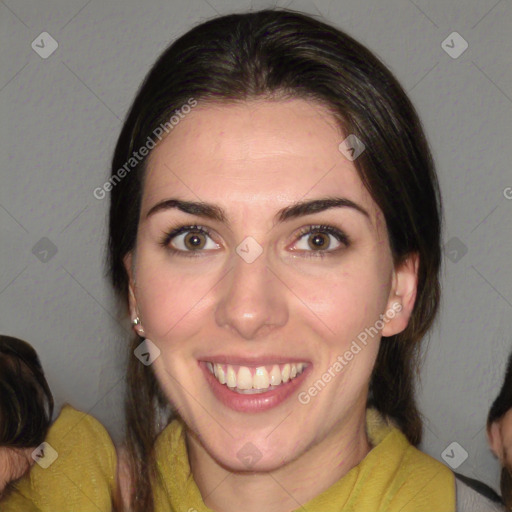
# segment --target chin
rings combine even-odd
[[[291,443],[289,437],[286,444],[283,440],[274,440],[271,444],[265,436],[259,437],[255,436],[252,441],[248,439],[240,440],[235,442],[230,438],[225,446],[219,446],[218,442],[215,438],[203,440],[208,444],[203,445],[210,455],[218,464],[232,472],[269,472],[277,470],[296,458],[299,454],[297,450],[297,442]]]
[[[226,458],[216,458],[217,462],[222,466],[232,472],[245,473],[243,472],[256,473],[269,473],[278,470],[287,464],[293,457],[286,457],[286,455],[281,453],[275,453],[270,456],[264,454],[254,445],[248,443],[240,448],[239,454]]]

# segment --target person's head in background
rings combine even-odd
[[[54,401],[37,354],[29,343],[13,337],[0,335],[0,497],[4,491],[7,484],[19,478],[29,470],[34,461],[31,456],[32,451],[44,441],[52,420],[54,405]]]
[[[492,405],[488,416],[487,425],[487,432],[491,448],[494,453],[499,459],[502,466],[501,481],[500,485],[501,489],[502,498],[508,510],[512,511],[512,352],[509,358],[504,381],[499,394]]]
[[[363,416],[369,387],[368,402],[397,423],[413,446],[420,442],[422,426],[414,394],[420,340],[433,322],[439,301],[440,233],[441,220],[438,184],[428,147],[418,116],[397,80],[371,52],[345,34],[317,20],[295,13],[264,11],[215,19],[190,30],[165,51],[145,79],[124,125],[113,157],[110,220],[110,272],[115,288],[126,303],[129,299],[136,330],[157,344],[163,354],[150,367],[131,356],[128,371],[127,432],[141,510],[150,510],[151,489],[149,485],[152,445],[158,432],[155,405],[166,406],[168,399],[216,459],[235,471],[243,463],[235,456],[246,434],[257,436],[264,444],[267,429],[284,409],[265,411],[268,422],[224,408],[217,424],[203,412],[223,407],[206,386],[205,362],[217,354],[267,354],[286,362],[293,357],[310,362],[308,372],[318,378],[364,329],[385,317],[387,303],[399,303],[400,310],[380,333],[308,408],[295,399],[286,401],[293,422],[268,437],[276,445],[267,449],[269,471],[310,451],[340,425]],[[235,247],[249,234],[264,246],[264,253],[250,266],[235,254]],[[367,145],[355,161],[343,157],[338,145],[351,133]],[[348,197],[367,208],[368,217],[352,207],[334,209],[326,198]],[[311,311],[269,271],[264,279],[266,261],[270,267],[279,269]],[[155,138],[158,130],[165,135],[142,161],[132,155]],[[227,437],[222,424],[237,430],[236,443]],[[173,205],[155,205],[170,197],[181,199]],[[167,136],[160,127],[179,122]],[[132,340],[131,353],[142,343],[138,336]],[[340,224],[354,240],[351,244],[339,229]],[[319,198],[313,206],[299,203]]]

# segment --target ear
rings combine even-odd
[[[412,253],[397,267],[393,270],[392,283],[385,314],[388,319],[382,331],[382,336],[391,336],[402,332],[407,326],[415,304],[417,289],[419,261],[419,255],[416,253]]]
[[[128,302],[130,316],[132,323],[134,319],[139,317],[139,315],[135,293],[135,285],[133,263],[133,257],[131,252],[124,257],[123,261],[127,274],[129,278],[128,289]],[[139,335],[143,335],[144,331],[141,325],[132,325],[132,329]]]
[[[501,423],[497,420],[492,423],[487,429],[487,435],[489,443],[491,450],[499,459],[503,466],[503,443],[501,431]]]

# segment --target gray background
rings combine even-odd
[[[108,177],[110,157],[123,119],[139,85],[154,60],[171,41],[192,26],[217,14],[251,9],[250,1],[214,0],[152,1],[48,0],[0,0],[0,110],[2,118],[0,137],[2,159],[0,189],[0,332],[28,340],[39,353],[58,406],[67,401],[101,419],[117,441],[121,433],[122,371],[129,324],[117,322],[116,306],[104,274],[103,260],[108,200],[96,200],[92,192]],[[440,461],[446,448],[455,440],[469,455],[457,470],[498,488],[499,466],[487,447],[484,425],[487,412],[501,385],[507,356],[512,346],[512,249],[510,224],[512,219],[512,160],[512,4],[510,0],[442,1],[410,0],[281,1],[277,4],[321,16],[348,32],[379,55],[401,81],[420,113],[436,159],[446,208],[444,294],[441,313],[431,336],[422,377],[421,406],[427,419],[423,449]],[[45,30],[58,42],[58,50],[44,60],[30,46]],[[441,45],[456,30],[470,45],[462,55],[453,59]],[[465,453],[457,446],[448,450],[450,461],[460,462]],[[254,9],[276,4],[271,2],[251,2]],[[445,45],[460,48],[460,42],[449,38]]]

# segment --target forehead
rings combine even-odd
[[[278,209],[293,202],[314,197],[343,196],[365,205],[371,213],[376,213],[376,207],[361,181],[353,163],[344,157],[337,147],[345,137],[333,116],[322,105],[299,99],[281,101],[255,101],[225,104],[200,104],[184,117],[168,136],[152,152],[148,162],[143,201],[143,210],[149,208],[150,204],[169,196],[220,203],[228,209],[230,205],[244,205],[257,204],[262,208]]]

